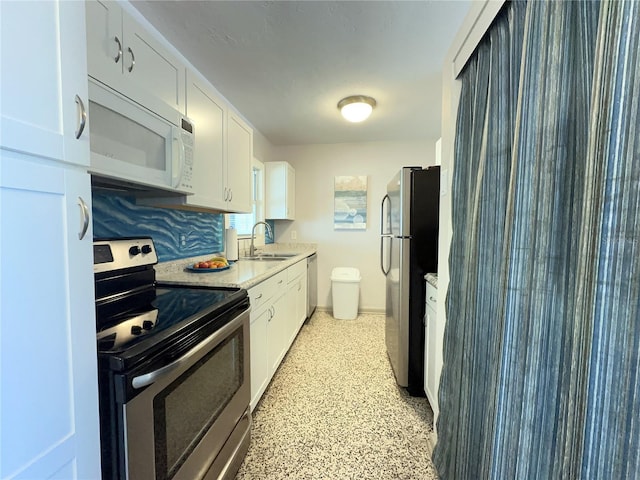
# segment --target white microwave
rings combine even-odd
[[[89,101],[90,147],[91,153],[89,173],[108,182],[112,180],[154,189],[158,189],[180,194],[193,194],[194,126],[188,119],[167,105],[163,107],[161,112],[156,113],[135,102],[89,77]]]

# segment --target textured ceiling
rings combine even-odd
[[[351,2],[281,1],[152,1],[132,1],[135,7],[274,145],[414,140],[434,139],[440,137],[441,99],[441,71],[444,57],[470,6],[470,1],[355,1]],[[360,124],[350,124],[342,119],[336,105],[341,98],[354,94],[373,96],[378,104],[370,119]]]

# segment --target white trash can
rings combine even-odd
[[[332,285],[333,316],[337,319],[355,319],[358,313],[359,295],[359,289],[361,277],[358,269],[349,267],[337,267],[332,270],[331,277]]]

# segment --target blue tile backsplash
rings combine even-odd
[[[224,251],[224,216],[220,214],[194,212],[136,205],[135,198],[101,191],[95,189],[92,196],[93,206],[93,229],[95,238],[135,236],[152,236],[160,262],[167,261]]]

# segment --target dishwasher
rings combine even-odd
[[[307,319],[310,319],[317,306],[317,254],[315,253],[307,258],[308,284],[308,291],[307,314]]]

